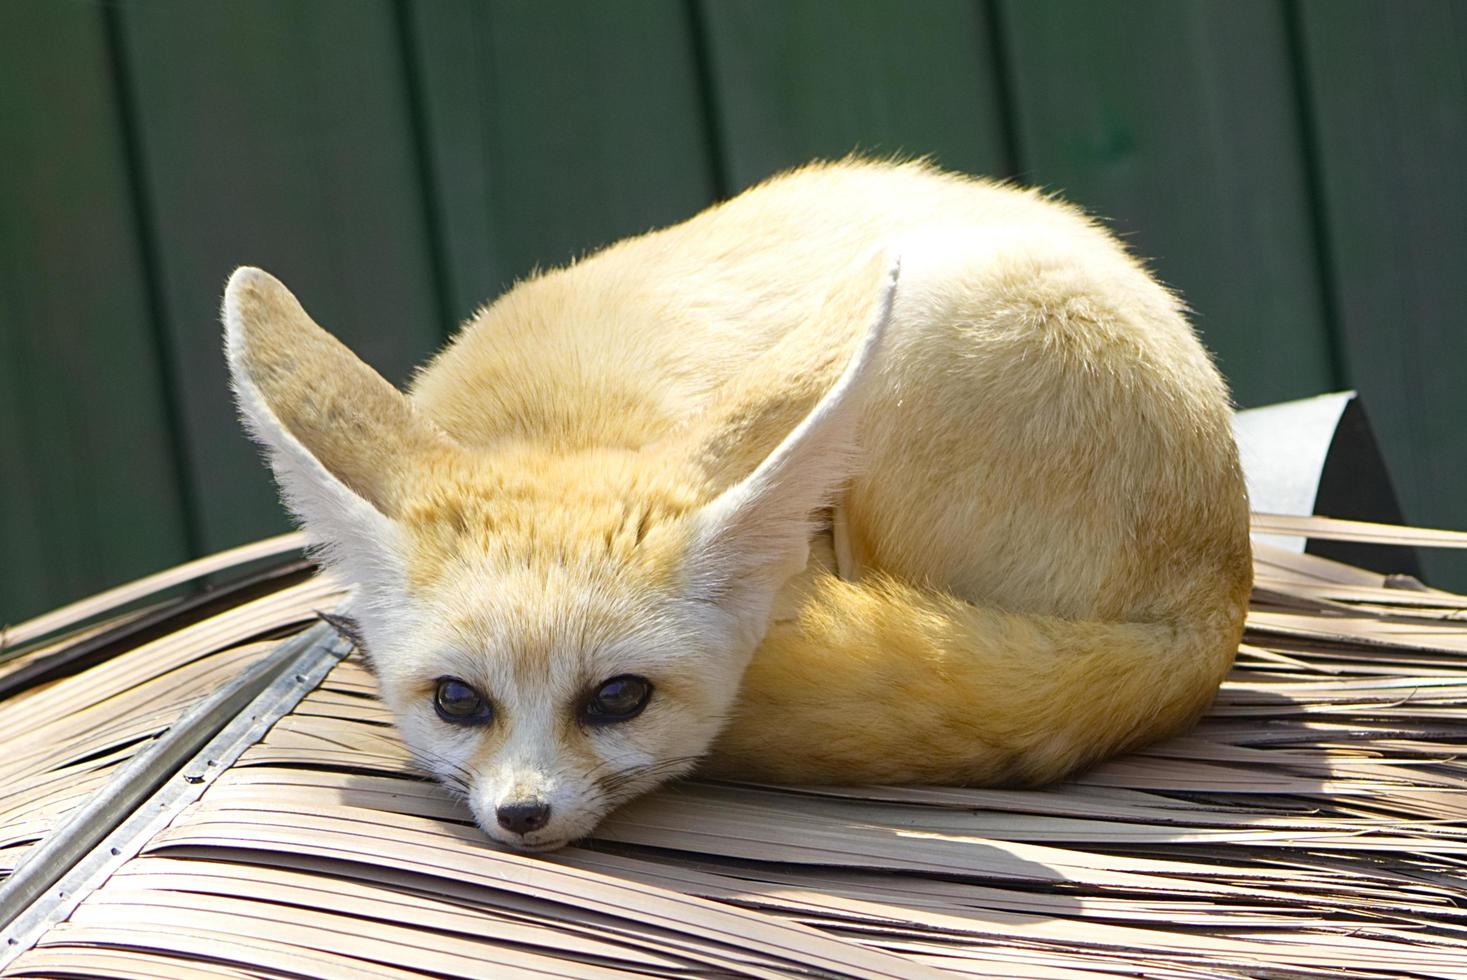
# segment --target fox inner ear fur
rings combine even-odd
[[[729,488],[700,510],[690,559],[690,581],[696,597],[719,605],[751,627],[763,631],[776,591],[807,562],[813,514],[827,503],[850,473],[854,454],[862,381],[870,371],[892,317],[900,263],[892,258],[886,264],[874,313],[857,350],[836,382],[796,427],[751,474]]]
[[[348,578],[360,582],[366,569],[382,567],[382,546],[396,537],[392,521],[401,504],[402,478],[413,460],[450,449],[449,438],[416,414],[405,396],[314,322],[284,285],[262,270],[242,266],[227,285],[223,307],[228,362],[240,411],[254,438],[264,446],[285,500],[328,561],[349,564]]]

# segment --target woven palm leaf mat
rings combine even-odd
[[[1467,598],[1261,545],[1248,636],[1213,709],[1194,733],[1102,765],[1064,785],[1036,792],[948,788],[780,788],[687,781],[615,813],[590,841],[546,857],[504,853],[486,841],[451,794],[416,776],[365,667],[338,639],[317,672],[273,680],[275,715],[253,702],[234,719],[233,755],[194,756],[161,784],[175,801],[130,804],[130,822],[76,860],[95,869],[79,888],[64,879],[27,908],[30,933],[0,932],[3,975],[161,977],[654,976],[1467,977],[1467,764],[1456,758],[1467,746]],[[181,568],[9,630],[0,668],[0,875],[46,855],[87,819],[86,801],[127,781],[231,681],[289,648],[321,654],[329,631],[313,621],[341,598],[332,583],[306,575],[290,536]],[[1257,531],[1461,548],[1467,535],[1307,518],[1256,517]],[[202,575],[217,583],[207,593],[189,589]]]

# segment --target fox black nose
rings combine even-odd
[[[523,835],[542,828],[548,823],[550,812],[550,805],[542,800],[533,799],[513,802],[499,806],[496,811],[497,820],[501,827],[512,832]]]

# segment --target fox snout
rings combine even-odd
[[[522,836],[544,828],[549,822],[552,810],[550,804],[540,798],[528,798],[499,805],[495,811],[496,819],[500,827],[508,831]]]
[[[487,778],[484,785],[470,796],[470,805],[477,822],[486,834],[498,842],[514,849],[532,851],[553,849],[582,837],[597,818],[586,815],[598,813],[593,801],[583,800],[578,793],[565,791],[568,787],[530,785],[523,779],[515,779],[508,788],[496,790]]]
[[[578,840],[591,832],[609,807],[593,779],[583,778],[574,772],[552,765],[530,777],[522,770],[509,778],[491,769],[483,773],[469,795],[470,807],[480,828],[495,841],[516,850],[529,851],[551,850]]]

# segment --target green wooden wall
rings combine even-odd
[[[281,530],[286,525],[260,462],[233,420],[215,313],[226,274],[241,262],[281,274],[320,320],[398,382],[480,304],[530,269],[686,215],[781,168],[854,150],[930,154],[945,166],[1053,188],[1105,217],[1187,299],[1243,406],[1356,385],[1373,413],[1411,521],[1467,527],[1467,4],[1459,0],[676,0],[489,2],[482,0],[0,0],[0,623],[189,557]],[[1467,563],[1431,555],[1431,578],[1467,588]]]

